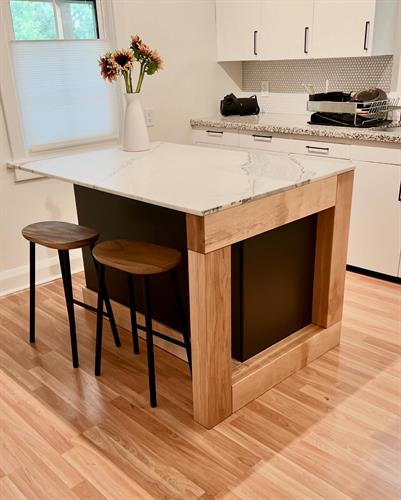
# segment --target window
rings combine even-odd
[[[95,0],[10,0],[10,6],[15,40],[43,40],[66,39],[97,39],[99,34],[97,18],[96,5]]]
[[[104,21],[111,13],[106,0],[6,0],[0,0],[0,17],[9,21],[8,30],[1,30],[8,34],[0,40],[0,52],[7,51],[9,57],[0,62],[0,86],[13,155],[16,159],[35,156],[40,152],[106,140],[116,139],[118,132],[118,111],[116,86],[107,85],[100,76],[97,58],[112,47],[109,24]],[[1,15],[5,5],[8,9],[5,16]]]

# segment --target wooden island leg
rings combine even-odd
[[[350,215],[354,172],[352,171],[338,175],[337,184],[336,205],[318,213],[318,219],[313,300],[312,323],[327,328],[336,323],[341,321],[342,317],[346,266]]]
[[[229,246],[206,254],[188,250],[189,282],[192,354],[192,372],[193,394],[194,420],[207,428],[211,428],[232,414],[231,334],[231,247]]]

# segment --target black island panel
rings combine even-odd
[[[244,361],[311,323],[312,311],[313,285],[317,219],[317,214],[310,216],[277,228],[241,242],[232,246],[232,259],[233,263],[232,286],[233,293],[232,298],[232,344],[233,358]]]

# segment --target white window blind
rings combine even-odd
[[[83,143],[117,136],[117,109],[115,89],[101,78],[97,61],[100,55],[109,50],[109,43],[103,40],[87,40],[15,41],[11,42],[17,92],[20,104],[20,110],[26,143],[30,150],[36,150],[48,147],[78,142]]]

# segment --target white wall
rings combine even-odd
[[[151,46],[159,49],[165,61],[165,69],[158,74],[146,78],[143,87],[143,101],[146,106],[154,108],[155,127],[151,131],[152,139],[189,143],[191,139],[190,117],[203,116],[217,113],[219,99],[227,92],[235,92],[239,89],[227,73],[233,74],[237,82],[241,83],[241,63],[235,63],[222,67],[216,63],[216,50],[214,20],[215,11],[214,0],[148,0],[144,1],[128,0],[113,0],[115,15],[118,47],[129,46],[130,34],[138,34]],[[28,282],[28,244],[21,236],[21,230],[24,225],[41,220],[55,219],[72,221],[76,218],[72,187],[67,184],[52,180],[44,179],[14,184],[14,174],[4,166],[10,158],[3,115],[0,105],[0,294],[26,286]],[[38,253],[40,279],[45,280],[58,274],[57,259],[54,251],[41,249]]]
[[[392,90],[401,96],[401,28],[400,30],[401,22],[401,0],[399,0],[398,5],[398,20],[396,25],[398,28],[396,32],[394,60],[393,73]]]

